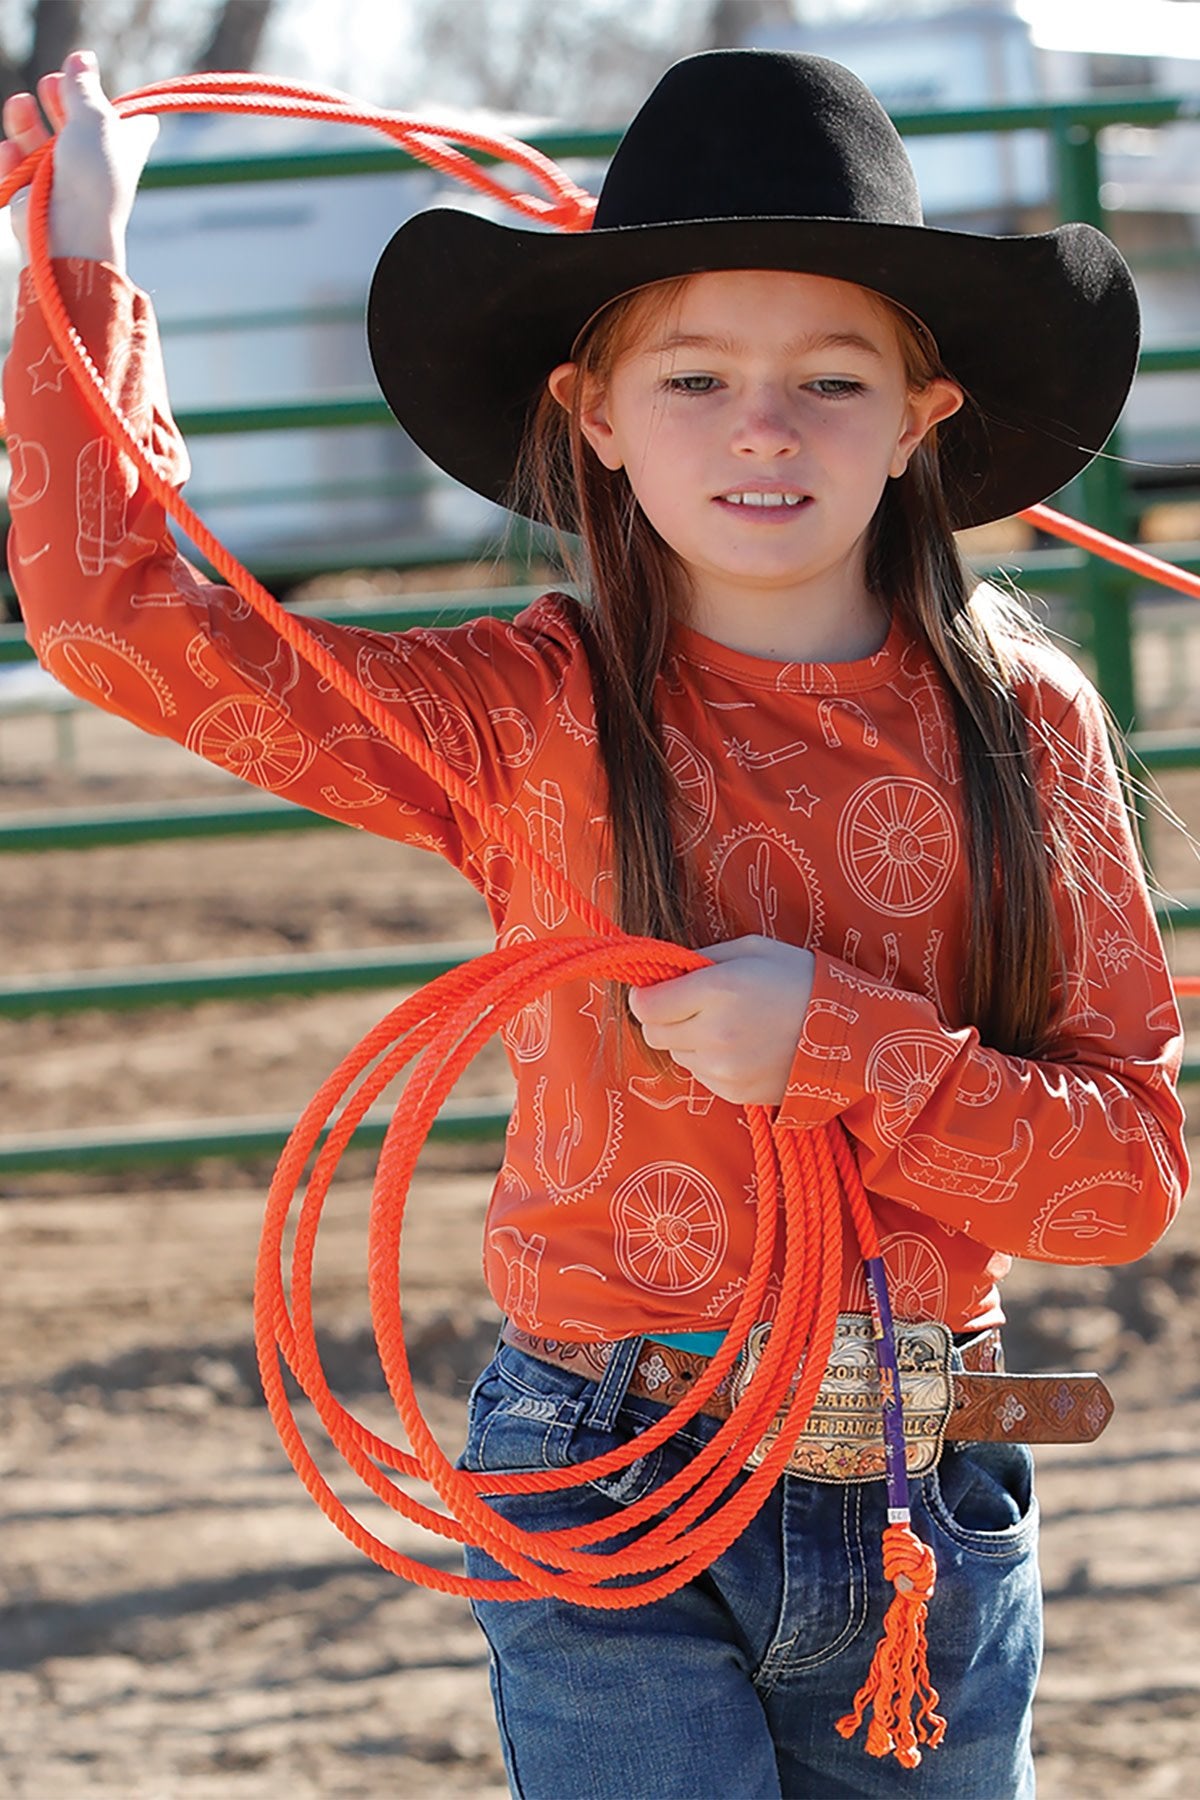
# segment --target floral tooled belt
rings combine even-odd
[[[1102,1432],[1114,1409],[1107,1389],[1097,1374],[1012,1375],[1005,1370],[999,1329],[989,1329],[957,1345],[948,1327],[937,1321],[897,1321],[895,1327],[908,1475],[921,1475],[936,1465],[945,1441],[1090,1442]],[[845,1312],[838,1317],[832,1351],[811,1412],[787,1465],[787,1471],[826,1483],[882,1479],[886,1474],[880,1378],[871,1316]],[[671,1407],[687,1393],[708,1362],[708,1358],[645,1338],[626,1393]],[[591,1379],[599,1379],[613,1350],[611,1343],[577,1343],[531,1334],[506,1320],[501,1340],[542,1361],[568,1367]],[[730,1376],[700,1410],[724,1420],[742,1394],[762,1356],[771,1325],[755,1326]],[[748,1458],[748,1467],[760,1463],[779,1431],[782,1411]]]

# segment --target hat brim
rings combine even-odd
[[[1138,360],[1139,308],[1129,269],[1107,236],[1086,224],[1066,225],[1044,234],[995,238],[926,227],[814,218],[733,218],[564,233],[502,226],[459,209],[420,212],[395,233],[376,268],[367,305],[368,344],[377,379],[391,410],[418,446],[452,477],[490,500],[510,505],[510,485],[530,407],[588,319],[618,295],[651,282],[717,269],[766,268],[828,276],[878,291],[916,314],[934,334],[945,365],[972,402],[941,428],[942,460],[953,521],[958,529],[1010,515],[1055,493],[1085,467],[1107,440],[1126,398]]]

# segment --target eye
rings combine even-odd
[[[664,384],[669,391],[687,394],[706,394],[715,390],[720,385],[716,377],[700,374],[686,374],[669,377]]]
[[[849,378],[821,378],[806,384],[809,391],[817,393],[821,397],[836,399],[847,398],[865,391],[865,383]]]

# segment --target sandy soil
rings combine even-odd
[[[506,1793],[488,1703],[485,1655],[464,1602],[406,1585],[372,1567],[323,1520],[291,1470],[258,1397],[250,1330],[251,1275],[267,1167],[254,1161],[178,1170],[13,1179],[0,1188],[0,1441],[3,1609],[0,1613],[0,1790],[18,1800],[381,1800]],[[1136,1267],[1105,1272],[1024,1264],[1010,1281],[1010,1360],[1024,1368],[1097,1367],[1108,1375],[1119,1413],[1099,1445],[1041,1452],[1048,1649],[1037,1727],[1042,1800],[1190,1800],[1200,1789],[1196,1749],[1200,1464],[1200,1225],[1193,1211]],[[472,893],[433,859],[354,835],[315,834],[5,859],[3,912],[10,968],[51,969],[483,936],[483,912]],[[297,1112],[345,1048],[393,1002],[391,994],[0,1023],[0,1075],[7,1133],[237,1113]],[[497,1316],[479,1277],[479,1233],[492,1149],[431,1148],[406,1230],[408,1326],[428,1414],[449,1450],[461,1441],[463,1393],[491,1344]],[[106,719],[78,720],[75,766],[61,766],[44,722],[6,723],[0,742],[5,806],[15,809],[216,792],[220,777]],[[392,1430],[366,1325],[363,1236],[370,1165],[357,1155],[321,1229],[318,1302],[328,1369],[339,1394],[384,1431]],[[1180,838],[1159,833],[1158,868],[1168,887],[1196,887],[1195,858]],[[1200,820],[1200,783],[1177,777],[1169,796],[1195,828]],[[476,1091],[498,1091],[495,1063],[470,1072]],[[1200,968],[1200,946],[1182,938],[1178,968]]]

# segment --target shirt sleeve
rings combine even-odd
[[[1184,1049],[1179,1013],[1098,698],[1086,681],[1052,725],[1043,725],[1040,787],[1078,848],[1077,910],[1060,876],[1055,884],[1071,997],[1047,1055],[1035,1059],[1006,1054],[982,1044],[975,1027],[949,1028],[927,997],[893,988],[818,950],[814,988],[779,1118],[786,1127],[811,1128],[838,1119],[852,1138],[865,1186],[1002,1252],[1056,1263],[1109,1264],[1135,1260],[1155,1243],[1173,1218],[1189,1175],[1177,1083]]]
[[[482,887],[483,832],[476,819],[322,678],[231,588],[206,579],[180,554],[166,517],[129,460],[101,432],[53,345],[26,270],[20,286],[13,344],[3,375],[11,463],[9,563],[31,644],[43,665],[73,692],[295,803],[367,830],[439,851]],[[314,635],[398,721],[440,754],[471,784],[475,803],[505,806],[515,779],[514,731],[533,736],[562,681],[563,643],[512,624],[480,619],[470,626],[389,634],[306,620]],[[175,486],[189,473],[186,449],[171,414],[156,326],[149,300],[113,267],[66,258],[54,264],[75,327],[154,467]]]

